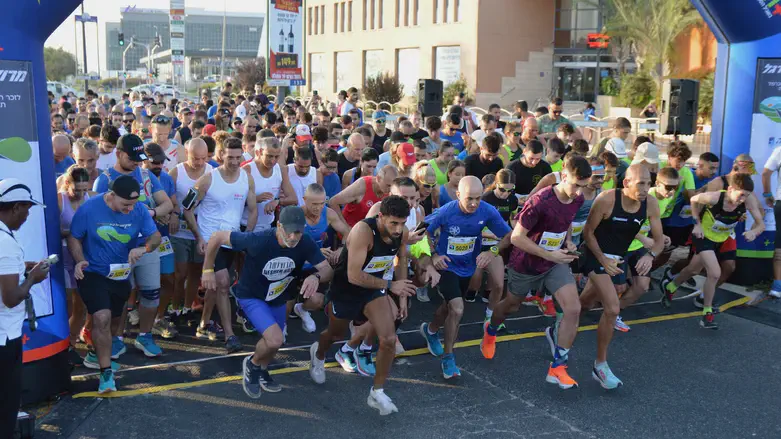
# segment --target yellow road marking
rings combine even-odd
[[[196,381],[147,387],[130,390],[124,390],[103,394],[95,392],[84,392],[74,395],[73,398],[85,398],[89,397],[114,398],[143,395],[181,389],[235,381],[240,380],[242,375],[235,375]],[[700,316],[702,312],[689,312],[667,315],[663,315],[628,321],[624,322],[630,325],[636,325],[682,319]],[[506,335],[497,337],[497,342],[505,342],[540,337],[544,336],[544,332],[530,332],[526,333]],[[274,375],[287,374],[297,372],[308,371],[308,366],[279,368],[270,372]],[[743,297],[720,306],[720,312],[726,311],[731,308],[745,304],[751,300],[749,297]],[[481,339],[474,339],[455,343],[455,348],[473,347],[480,345]],[[399,356],[404,357],[423,355],[429,353],[427,348],[421,348],[407,351]],[[580,326],[579,331],[591,331],[596,329],[597,325]],[[326,363],[325,367],[330,368],[338,366],[336,362]]]

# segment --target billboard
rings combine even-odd
[[[185,0],[170,0],[170,11],[169,15],[170,25],[170,37],[171,59],[173,70],[173,76],[178,78],[184,76],[185,46]]]
[[[298,86],[305,85],[303,70],[304,55],[303,50],[303,11],[302,0],[269,0],[268,11],[268,68],[267,83],[272,86]]]

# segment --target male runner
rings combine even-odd
[[[563,315],[554,342],[553,327],[547,329],[546,334],[552,347],[553,361],[550,365],[546,381],[557,384],[564,390],[578,385],[567,373],[567,358],[577,332],[580,309],[576,285],[568,265],[577,258],[576,247],[569,238],[569,230],[577,212],[585,200],[578,190],[588,186],[592,171],[588,161],[581,157],[573,157],[566,161],[562,170],[562,183],[543,189],[527,200],[520,214],[511,239],[514,246],[510,258],[508,280],[510,294],[497,305],[490,320],[485,323],[481,350],[485,358],[492,359],[495,353],[496,335],[499,327],[509,313],[516,311],[520,307],[528,290],[545,289],[556,298],[562,309]]]
[[[162,168],[167,172],[174,168],[178,164],[185,160],[186,154],[183,146],[178,142],[170,137],[173,118],[162,114],[158,114],[152,118],[150,127],[152,136],[149,142],[157,143],[163,149],[167,159]]]
[[[84,360],[86,366],[101,369],[98,393],[117,391],[113,373],[119,366],[111,360],[114,348],[111,334],[118,334],[124,307],[130,294],[131,286],[128,278],[131,274],[131,266],[135,264],[146,254],[153,253],[160,243],[160,235],[146,207],[138,202],[142,192],[139,183],[131,176],[120,176],[111,181],[107,193],[89,199],[75,212],[67,245],[75,261],[74,271],[79,287],[79,293],[92,319],[92,341],[97,354],[90,352]],[[145,241],[143,246],[138,246],[138,236]]]
[[[299,206],[287,206],[281,212],[277,227],[264,231],[249,233],[234,231],[215,231],[208,242],[204,262],[203,285],[209,291],[214,291],[219,285],[214,271],[217,267],[215,261],[227,246],[234,252],[245,252],[244,266],[235,290],[236,299],[253,325],[263,336],[256,345],[254,353],[243,359],[243,389],[249,397],[255,399],[261,397],[261,390],[274,393],[283,389],[271,379],[268,366],[283,343],[283,329],[287,313],[285,303],[290,296],[290,285],[300,274],[305,262],[313,264],[316,271],[305,278],[300,293],[307,299],[317,292],[318,284],[329,282],[333,274],[332,269],[309,235],[304,233],[306,222],[304,212]]]
[[[325,383],[325,354],[330,346],[345,333],[351,320],[367,321],[371,323],[378,337],[380,345],[377,357],[374,381],[367,400],[369,406],[378,410],[382,416],[399,411],[384,391],[384,384],[394,357],[395,337],[394,317],[396,313],[393,302],[387,295],[388,291],[400,297],[408,297],[415,294],[415,288],[406,271],[408,231],[404,225],[409,214],[409,203],[400,197],[390,196],[384,200],[379,217],[362,220],[354,226],[346,241],[346,246],[336,267],[327,310],[329,318],[329,326],[311,347],[310,375],[317,384]]]
[[[662,286],[666,297],[669,301],[683,281],[699,273],[704,268],[706,272],[706,281],[703,289],[704,301],[700,326],[707,329],[718,329],[718,324],[714,321],[713,300],[717,283],[722,275],[716,253],[720,245],[734,234],[734,229],[745,214],[746,210],[750,211],[754,221],[753,227],[742,234],[747,243],[755,240],[765,229],[763,212],[755,198],[751,197],[755,184],[748,173],[734,173],[729,176],[729,184],[726,191],[708,192],[697,194],[691,198],[692,215],[695,220],[695,225],[692,231],[695,256],[687,267],[671,281],[663,281]]]
[[[329,199],[328,205],[342,216],[348,225],[352,227],[360,221],[365,218],[372,205],[383,199],[387,194],[391,184],[398,174],[397,168],[389,165],[380,169],[376,176],[365,176],[356,181],[339,193]],[[343,213],[340,206],[345,205]]]
[[[219,152],[222,165],[199,179],[182,202],[185,209],[185,218],[196,239],[199,252],[204,253],[209,240],[216,231],[239,231],[242,213],[246,202],[249,211],[247,230],[253,230],[257,219],[257,206],[254,195],[255,191],[254,180],[251,175],[240,168],[243,152],[241,142],[238,138],[227,138]],[[209,323],[214,306],[216,304],[224,332],[226,348],[229,352],[235,352],[241,349],[241,344],[232,329],[229,298],[230,276],[228,270],[232,265],[235,253],[224,245],[217,256],[214,269],[217,283],[216,288],[206,295],[201,321],[196,331],[196,337],[215,339],[221,328]],[[195,207],[199,207],[197,220],[194,214]]]
[[[486,269],[502,249],[509,246],[511,229],[495,207],[481,200],[483,193],[482,183],[475,176],[466,176],[460,181],[457,193],[458,200],[451,201],[440,208],[437,215],[432,219],[428,228],[429,238],[433,243],[434,232],[440,230],[436,251],[432,256],[433,265],[440,273],[439,292],[444,301],[438,308],[431,323],[423,323],[419,331],[426,341],[430,353],[435,356],[442,356],[441,363],[444,379],[462,375],[456,364],[453,351],[464,306],[463,296],[467,291],[472,277],[476,269]],[[499,245],[491,250],[477,253],[476,249],[481,249],[482,230],[487,227],[500,241]],[[444,326],[445,330],[445,344],[444,350],[437,334],[438,330]]]
[[[647,255],[642,256],[633,267],[638,275],[646,275],[651,268],[653,260],[663,247],[659,205],[655,197],[647,197],[651,182],[650,172],[640,164],[629,166],[625,176],[624,189],[604,190],[595,200],[583,232],[583,237],[586,243],[584,271],[588,276],[603,307],[603,311],[597,328],[597,355],[591,375],[606,389],[615,389],[623,384],[612,372],[607,363],[607,349],[612,338],[616,318],[620,311],[620,305],[614,282],[610,277],[623,274],[629,268],[624,261],[630,244],[640,230],[643,222],[648,219],[651,225],[651,234],[655,239],[654,245]],[[593,299],[585,294],[580,296],[582,309]]]

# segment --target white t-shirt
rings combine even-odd
[[[108,154],[103,154],[99,152],[99,156],[96,162],[96,168],[104,171],[114,167],[117,161],[116,150],[112,150],[112,152]]]
[[[246,118],[247,114],[247,110],[246,109],[243,105],[239,105],[236,109],[234,113],[234,118],[238,117],[242,119],[242,121]]]
[[[345,101],[342,107],[341,111],[340,116],[348,115],[350,110],[356,107],[351,103],[349,101]]]
[[[2,252],[0,252],[0,275],[7,275],[18,274],[20,285],[25,279],[25,272],[24,253],[20,244],[12,237],[9,228],[0,220],[0,248],[2,248]],[[22,327],[26,312],[24,300],[13,308],[8,308],[0,299],[0,346],[5,346],[8,340],[13,340],[22,336]]]
[[[764,168],[772,171],[777,173],[777,180],[778,182],[775,193],[775,200],[781,200],[781,172],[778,172],[781,167],[781,147],[776,147],[773,151],[764,166]]]
[[[476,142],[478,146],[482,146],[483,141],[488,135],[484,130],[480,129],[478,129],[471,134],[472,139]],[[501,136],[500,137],[503,139],[503,142],[505,138],[504,135],[500,131],[496,130],[493,131]]]

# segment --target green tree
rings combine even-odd
[[[75,75],[76,71],[76,60],[73,54],[61,48],[44,47],[44,58],[47,80],[60,81],[64,80],[70,75]]]
[[[254,85],[257,83],[265,84],[266,80],[266,60],[263,56],[258,58],[241,62],[237,68],[237,79],[239,90],[251,89],[254,90]]]
[[[621,77],[621,85],[619,93],[619,102],[621,106],[641,109],[654,99],[656,88],[653,80],[644,70],[633,74],[626,74]]]
[[[362,90],[363,94],[369,99],[377,103],[384,101],[392,104],[401,101],[404,96],[403,91],[403,86],[395,75],[386,72],[366,79],[366,82]],[[386,110],[391,110],[385,105],[379,106]]]

